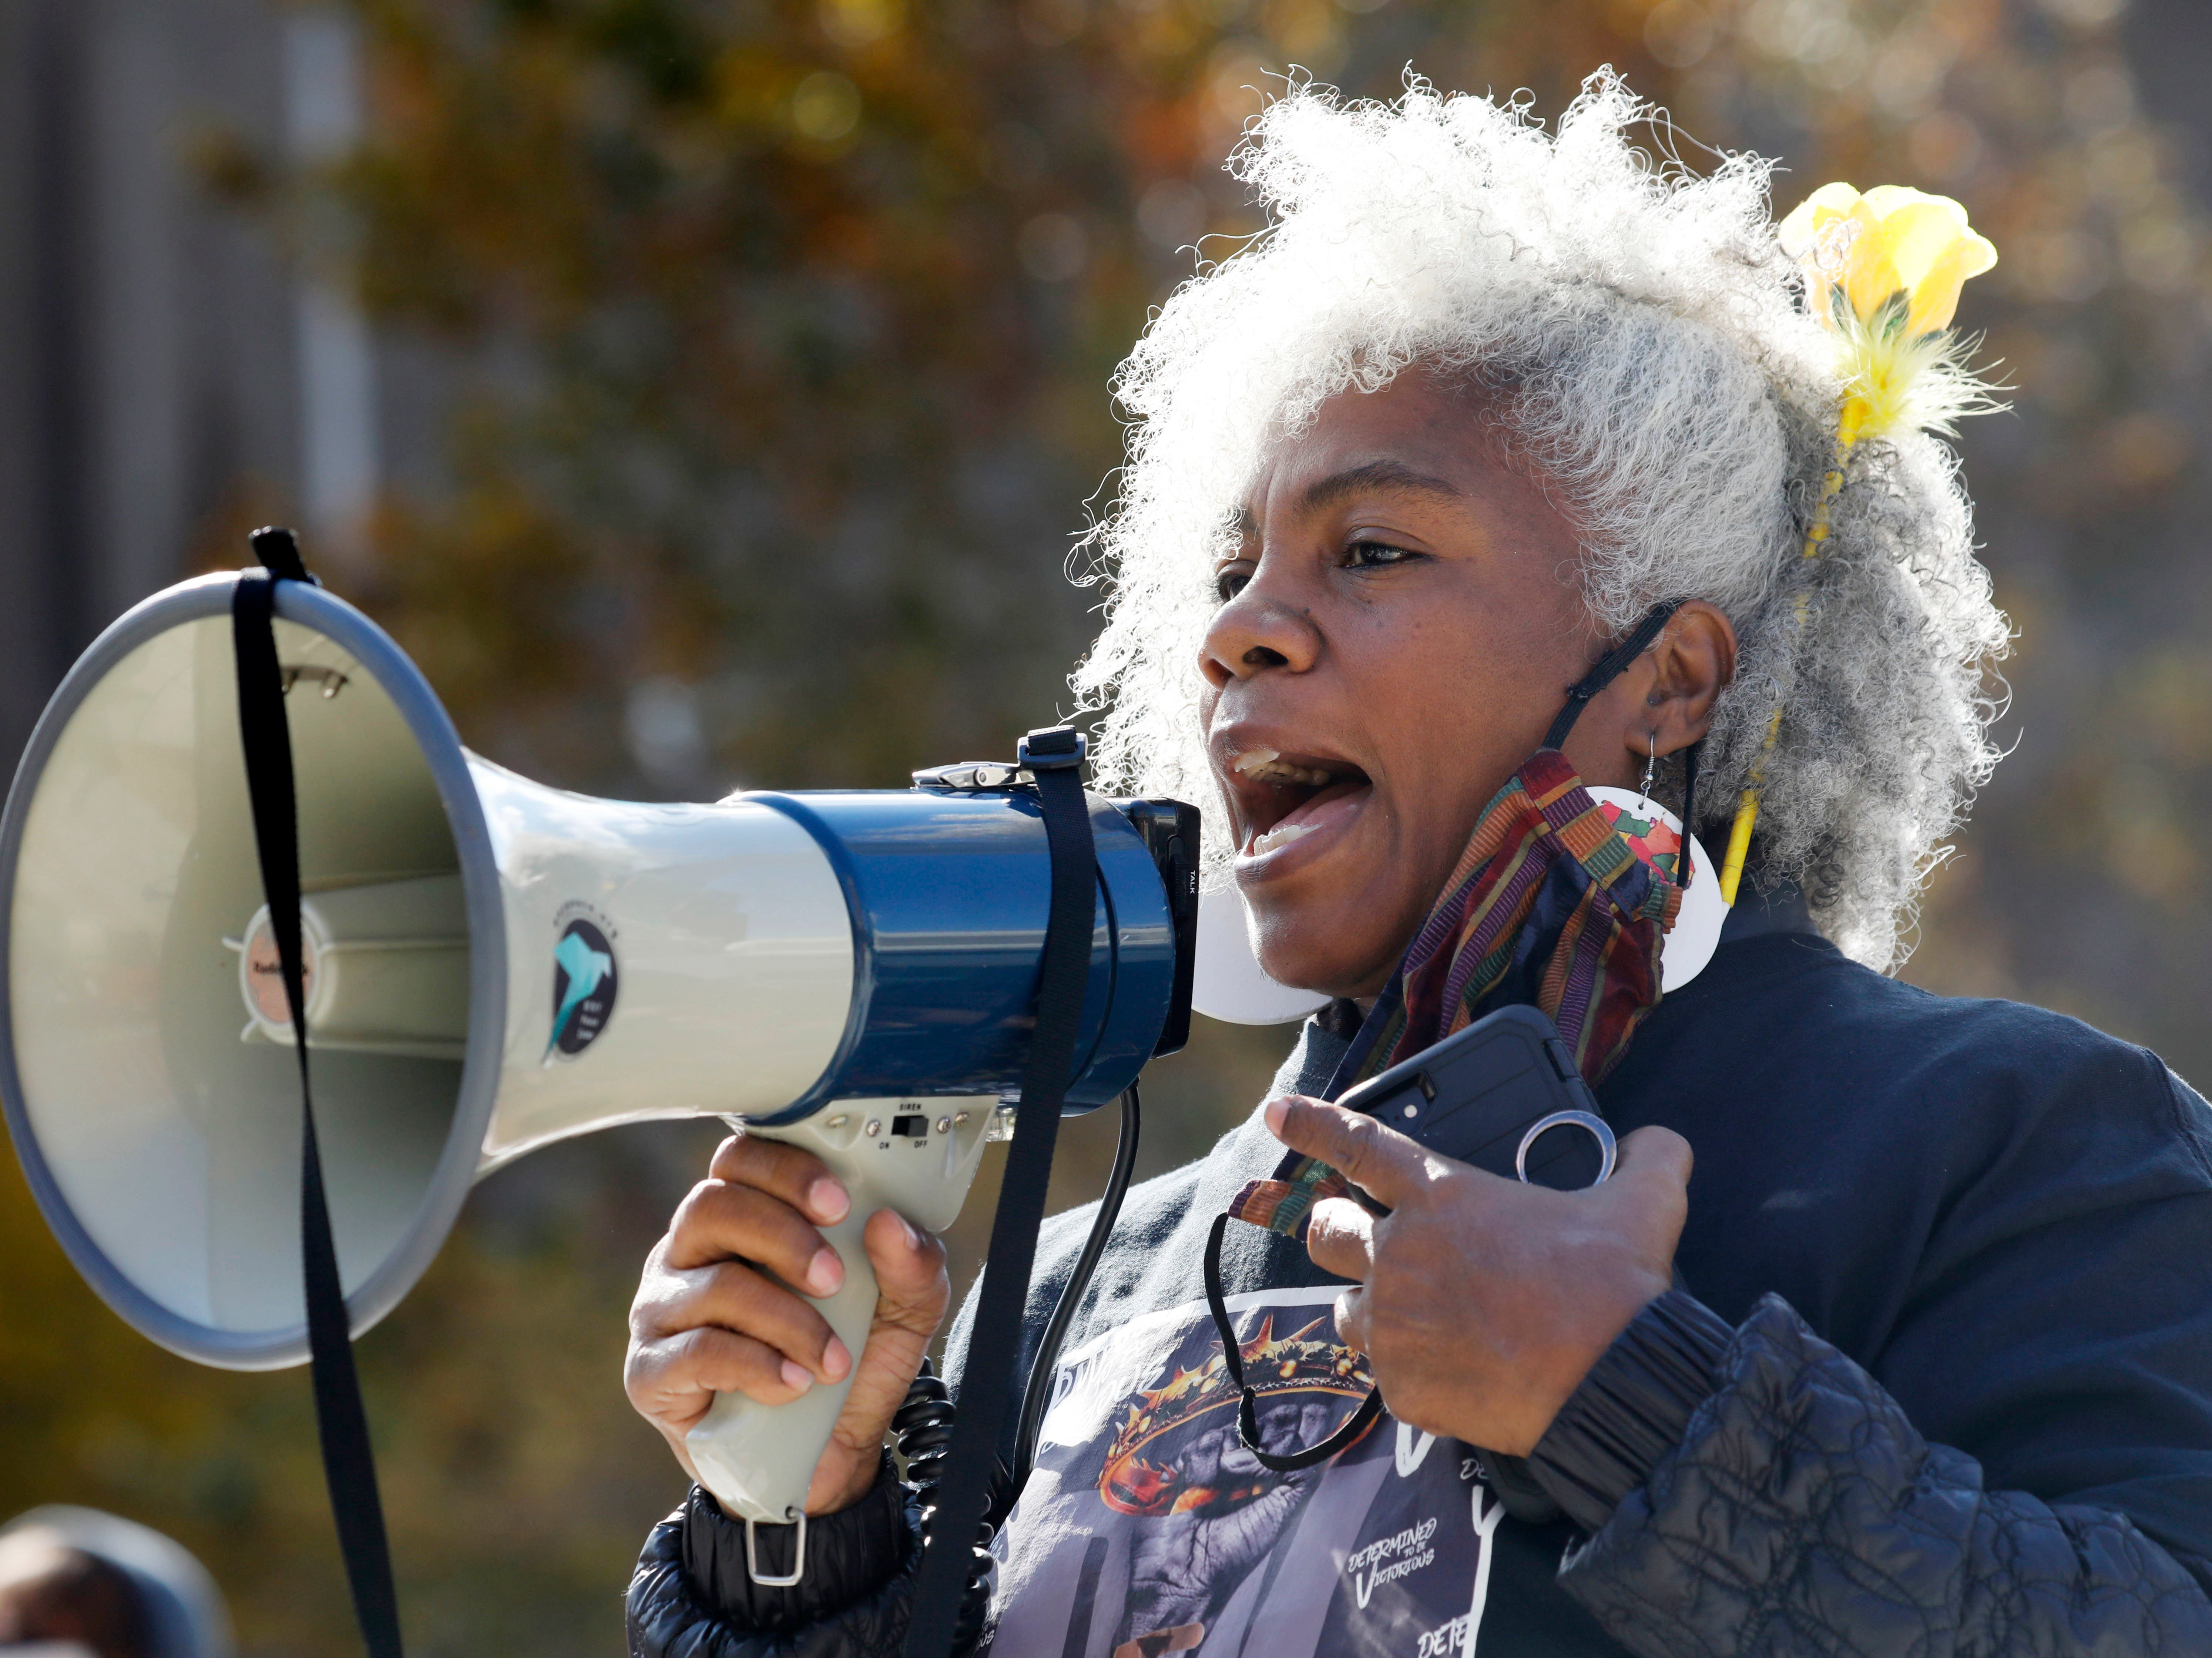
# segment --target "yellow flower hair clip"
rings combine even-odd
[[[1882,185],[1863,193],[1839,181],[1817,189],[1777,228],[1781,247],[1805,273],[1807,301],[1813,315],[1836,337],[1844,392],[1838,414],[1836,453],[1802,550],[1804,560],[1817,556],[1828,533],[1829,512],[1850,451],[1860,440],[1912,429],[1951,434],[1957,417],[1996,407],[1966,361],[1973,342],[1960,339],[1950,327],[1965,282],[1995,266],[1994,246],[1971,228],[1966,210],[1956,201],[1900,186]],[[1778,735],[1783,710],[1777,707],[1741,796],[1718,882],[1723,900],[1734,904],[1756,817],[1765,763]],[[1794,626],[1802,630],[1809,604],[1809,590],[1801,589],[1794,610]]]
[[[1847,381],[1844,416],[1860,436],[1878,435],[1902,426],[1948,432],[1953,417],[1985,405],[1985,392],[1961,361],[1967,347],[1949,329],[1965,282],[1996,264],[1995,246],[1971,228],[1966,210],[1954,200],[1899,186],[1880,186],[1862,195],[1846,183],[1831,183],[1808,197],[1778,228],[1781,246],[1803,268],[1812,313],[1840,339]]]

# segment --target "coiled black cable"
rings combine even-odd
[[[1054,1378],[1059,1351],[1111,1234],[1130,1182],[1140,1126],[1140,1102],[1133,1083],[1121,1096],[1121,1119],[1112,1171],[1090,1233],[1033,1357],[1017,1432],[1014,1468],[1000,1461],[993,1472],[988,1503],[974,1544],[951,1649],[956,1655],[971,1655],[980,1643],[988,1619],[993,1561],[988,1547],[1026,1481]],[[936,1514],[935,1494],[944,1473],[957,1412],[946,1386],[926,1357],[891,1424],[909,1481],[921,1497],[921,1540],[926,1547]]]
[[[944,1473],[957,1413],[945,1385],[926,1358],[891,1423],[909,1479],[921,1497],[921,1542],[927,1548],[938,1512],[934,1496]],[[987,1515],[979,1527],[957,1617],[951,1650],[956,1655],[971,1654],[980,1643],[988,1610],[993,1560],[988,1548],[1013,1499],[1009,1476],[1002,1461],[994,1471]]]

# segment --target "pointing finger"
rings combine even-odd
[[[1422,1183],[1427,1169],[1428,1155],[1418,1144],[1369,1117],[1295,1095],[1268,1102],[1262,1115],[1268,1127],[1287,1147],[1327,1163],[1385,1204],[1395,1208]]]

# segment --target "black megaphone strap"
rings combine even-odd
[[[292,1024],[302,1105],[301,1236],[313,1388],[325,1473],[357,1622],[369,1658],[403,1658],[396,1595],[369,1430],[351,1349],[350,1329],[325,1190],[311,1090],[305,1006],[296,799],[284,686],[273,629],[275,592],[279,580],[311,581],[290,531],[270,528],[254,532],[251,545],[265,568],[241,573],[233,593],[232,616],[240,735],[261,877]]]
[[[1023,1070],[1019,1100],[963,1374],[956,1424],[936,1496],[936,1517],[917,1573],[903,1658],[945,1658],[951,1649],[978,1527],[996,1519],[985,1513],[1020,1357],[1021,1327],[1063,1102],[1072,1083],[1093,943],[1097,883],[1095,840],[1079,771],[1086,750],[1084,738],[1068,726],[1031,732],[1021,744],[1020,761],[1033,774],[1050,855],[1050,899],[1032,1037]]]

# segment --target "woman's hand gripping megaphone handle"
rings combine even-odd
[[[783,1403],[764,1401],[737,1389],[720,1391],[701,1420],[686,1433],[684,1447],[700,1481],[731,1516],[754,1522],[792,1523],[806,1513],[820,1464],[830,1461],[822,1502],[840,1505],[860,1493],[846,1488],[849,1475],[872,1475],[875,1454],[859,1469],[842,1468],[836,1433],[857,1371],[854,1357],[865,1351],[878,1305],[878,1282],[863,1244],[866,1211],[856,1206],[843,1221],[822,1230],[825,1242],[845,1265],[838,1290],[812,1302],[844,1352],[842,1363],[823,1365],[822,1377]],[[799,1576],[803,1562],[793,1560],[787,1574]]]
[[[719,1147],[708,1178],[690,1193],[648,1262],[635,1306],[626,1379],[634,1405],[661,1430],[681,1461],[734,1517],[781,1521],[793,1507],[817,1515],[847,1506],[864,1494],[876,1476],[884,1431],[946,1309],[943,1247],[901,1214],[942,1225],[957,1208],[978,1162],[988,1112],[939,1111],[950,1132],[919,1144],[863,1136],[872,1117],[848,1105],[788,1130],[745,1132]]]

